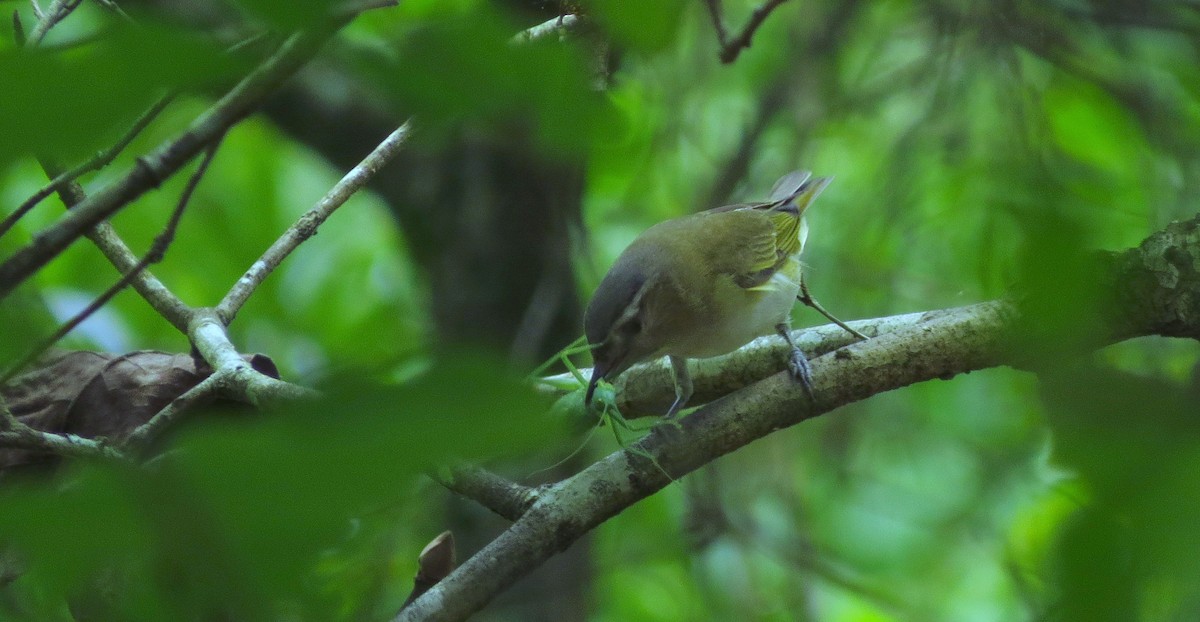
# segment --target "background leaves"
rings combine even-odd
[[[609,263],[639,231],[663,219],[736,200],[762,198],[779,174],[800,166],[837,177],[812,212],[807,261],[813,294],[844,319],[877,316],[969,303],[1024,289],[1059,294],[1040,314],[1050,339],[1087,337],[1073,266],[1094,249],[1124,249],[1172,220],[1196,213],[1197,11],[1175,3],[1151,2],[1135,15],[1112,3],[961,3],[895,1],[783,3],[734,65],[722,65],[706,7],[694,3],[585,3],[615,44],[608,89],[596,91],[597,64],[587,31],[516,48],[508,38],[545,18],[522,3],[410,2],[357,19],[290,90],[315,84],[322,101],[290,97],[230,133],[183,221],[180,238],[156,272],[190,303],[210,305],[277,235],[344,172],[334,156],[273,125],[279,108],[298,107],[309,123],[350,137],[375,113],[393,125],[415,113],[420,126],[410,160],[385,171],[373,194],[358,195],[264,285],[231,327],[235,343],[272,356],[288,379],[322,383],[331,397],[317,407],[257,417],[220,418],[190,431],[159,473],[79,467],[49,489],[4,483],[0,529],[28,549],[29,572],[14,584],[16,608],[34,619],[68,619],[63,593],[78,607],[120,607],[110,619],[168,619],[214,607],[249,618],[384,619],[404,598],[417,550],[450,522],[485,522],[475,513],[443,510],[442,495],[417,475],[446,456],[508,458],[519,476],[556,462],[585,440],[540,418],[544,404],[496,375],[509,363],[445,356],[434,287],[460,247],[439,243],[437,218],[464,224],[486,255],[506,242],[485,216],[488,151],[473,144],[437,161],[431,155],[464,135],[510,144],[517,135],[550,161],[587,161],[580,224],[568,212],[575,260],[564,295],[583,303]],[[587,613],[598,620],[804,619],[855,620],[1192,619],[1196,611],[1193,514],[1196,343],[1144,338],[1107,349],[1075,368],[989,370],[881,396],[763,440],[616,518],[595,532]],[[165,87],[187,92],[113,166],[85,181],[96,188],[199,113],[248,64],[172,21],[139,14],[148,27],[129,31],[89,8],[52,33],[46,53],[0,47],[0,84],[17,85],[0,105],[0,206],[16,206],[46,180],[28,156],[44,149],[74,161],[108,142]],[[54,323],[49,310],[94,295],[115,278],[92,248],[77,243],[6,306],[5,361],[25,350],[12,344]],[[76,332],[70,347],[184,351],[187,343],[128,292],[111,304],[108,325]],[[138,251],[159,231],[184,182],[174,178],[117,216],[114,224]],[[428,183],[428,168],[452,172],[469,205],[384,200],[389,182]],[[285,30],[315,16],[288,3],[254,2],[243,5],[252,18]],[[0,243],[8,253],[62,214],[49,200]],[[126,574],[107,578],[131,599],[96,601],[91,584],[115,559]],[[758,3],[725,0],[726,24],[738,27]],[[616,447],[602,430],[584,451],[593,457]],[[820,321],[798,309],[797,326]],[[511,173],[532,188],[534,174]],[[534,217],[520,227],[550,227]]]

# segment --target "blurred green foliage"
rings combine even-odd
[[[20,606],[0,613],[6,618],[23,610],[28,619],[63,619],[60,602],[39,603],[29,592],[44,589],[69,595],[73,607],[100,619],[184,619],[200,613],[246,619],[292,618],[320,620],[383,617],[399,608],[412,571],[393,571],[387,559],[415,559],[430,529],[437,529],[438,499],[419,478],[422,472],[449,459],[480,460],[511,452],[528,452],[562,433],[539,414],[549,405],[525,384],[501,371],[501,360],[466,354],[438,360],[403,386],[388,387],[360,378],[331,378],[322,399],[258,416],[228,415],[213,418],[184,432],[170,453],[148,470],[85,465],[60,475],[55,487],[40,479],[0,487],[0,540],[15,543],[28,568],[12,595]],[[381,595],[369,593],[374,581],[386,586]],[[115,586],[95,579],[110,573]],[[483,410],[493,415],[482,422],[477,415]],[[124,586],[140,590],[130,596]]]
[[[1118,3],[786,2],[770,16],[735,64],[721,65],[708,13],[701,3],[586,2],[620,45],[620,62],[607,91],[596,93],[594,58],[582,37],[513,48],[507,39],[529,23],[486,1],[411,1],[361,17],[330,47],[343,78],[365,81],[400,120],[415,112],[427,137],[467,124],[485,128],[523,121],[545,150],[587,154],[587,183],[577,269],[582,299],[636,233],[663,219],[736,200],[763,198],[777,176],[800,166],[837,178],[810,213],[809,278],[815,297],[846,320],[971,303],[1001,295],[1017,284],[1056,302],[1038,310],[1047,335],[1075,340],[1087,290],[1077,277],[1084,252],[1132,246],[1170,221],[1196,213],[1200,188],[1199,13],[1187,3],[1148,2],[1138,18]],[[613,519],[595,533],[591,613],[593,620],[1190,620],[1200,614],[1197,529],[1196,344],[1142,339],[1106,349],[1072,367],[1055,362],[1033,374],[1000,368],[884,394],[755,443]],[[545,405],[495,377],[503,363],[434,363],[435,336],[425,278],[382,201],[365,191],[351,200],[258,291],[230,329],[237,345],[273,356],[288,379],[328,383],[327,402],[260,420],[230,420],[192,430],[179,440],[182,450],[154,474],[83,466],[62,475],[60,487],[0,488],[0,532],[23,543],[32,563],[6,601],[38,620],[69,619],[60,595],[84,593],[98,571],[125,559],[120,619],[176,619],[218,603],[246,619],[384,619],[403,598],[419,548],[443,527],[440,495],[417,477],[424,465],[453,456],[519,455],[547,443],[558,449],[578,443],[538,418]],[[46,182],[29,153],[47,151],[78,159],[108,143],[166,86],[189,91],[110,168],[85,180],[97,188],[212,103],[201,87],[228,83],[246,67],[166,25],[125,31],[91,2],[46,39],[54,53],[0,49],[0,180],[5,214]],[[186,214],[177,240],[155,272],[189,304],[214,304],[260,253],[343,173],[258,118],[229,134]],[[5,300],[2,353],[10,361],[63,301],[93,297],[116,277],[93,248],[78,243],[37,275],[21,300]],[[186,340],[128,291],[113,302],[103,324],[81,328],[65,345],[96,348],[117,333],[116,349],[186,349]],[[139,253],[160,230],[185,181],[180,175],[120,213],[113,223]],[[0,241],[7,254],[60,216],[61,204],[51,198]],[[304,23],[316,13],[259,0],[241,3],[250,14],[282,29]],[[725,0],[726,25],[736,32],[758,1]],[[616,448],[605,439],[588,447],[595,456]],[[798,309],[797,326],[820,321]]]

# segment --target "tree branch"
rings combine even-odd
[[[197,118],[183,134],[159,146],[123,176],[83,201],[56,223],[36,236],[33,242],[15,253],[0,265],[0,300],[8,295],[13,289],[43,266],[89,229],[144,193],[157,186],[218,137],[260,105],[284,80],[305,64],[330,37],[349,20],[338,19],[320,28],[296,34],[289,38],[273,56],[253,71],[220,100]]]
[[[86,458],[127,461],[126,455],[98,441],[71,434],[53,434],[34,429],[18,421],[6,404],[0,401],[0,447],[8,447],[51,452],[59,455]]]
[[[227,388],[230,397],[260,407],[283,402],[314,398],[318,395],[316,391],[273,378],[256,370],[243,358],[229,338],[224,324],[215,309],[203,308],[196,310],[188,329],[189,338],[204,359],[214,369],[213,373],[225,376],[222,381]]]
[[[106,149],[99,152],[89,160],[69,170],[52,176],[52,180],[37,191],[0,223],[0,238],[16,224],[15,223],[42,200],[87,173],[102,168],[112,162],[132,141],[143,130],[158,116],[175,97],[175,93],[170,93],[159,100],[143,113],[117,142]]]
[[[511,38],[510,42],[514,44],[522,44],[541,39],[556,34],[564,34],[582,25],[583,21],[577,14],[564,14],[541,23],[518,33]]]
[[[223,373],[213,373],[198,384],[171,401],[145,423],[135,429],[125,440],[122,447],[124,451],[137,453],[149,446],[171,428],[176,426],[190,413],[195,412],[196,406],[211,399],[217,394],[224,390],[228,375]]]
[[[718,55],[721,62],[725,64],[729,64],[735,61],[743,49],[749,48],[754,34],[772,12],[787,0],[767,0],[753,11],[746,24],[736,37],[730,39],[724,23],[719,0],[704,0],[709,11],[721,49]]]
[[[511,521],[516,521],[537,501],[539,493],[537,489],[519,485],[484,469],[467,465],[463,465],[448,469],[436,471],[430,475],[448,489],[464,497],[477,502],[498,515]]]
[[[336,210],[371,179],[399,150],[406,141],[411,129],[411,120],[404,123],[387,137],[367,156],[341,179],[314,207],[307,212],[281,236],[264,253],[233,286],[217,306],[217,312],[226,324],[230,323],[253,292],[299,245],[316,233],[319,226]]]
[[[38,22],[28,36],[26,40],[26,45],[33,46],[38,46],[48,32],[78,7],[82,0],[55,0],[44,12],[35,10]]]
[[[680,427],[660,426],[629,448],[615,452],[567,480],[543,489],[535,503],[508,529],[394,619],[401,622],[419,620],[460,621],[484,606],[498,593],[604,521],[698,467],[766,435],[867,397],[927,380],[942,379],[992,366],[1030,364],[1030,355],[1014,345],[1037,330],[1039,324],[1010,302],[994,301],[959,308],[923,313],[918,320],[864,342],[858,342],[813,360],[813,401],[785,370],[728,395],[682,419]],[[1171,225],[1133,249],[1101,258],[1092,275],[1105,296],[1092,310],[1100,321],[1087,323],[1096,330],[1080,348],[1096,347],[1134,336],[1154,334],[1200,338],[1200,220],[1199,216]]]
[[[104,305],[133,281],[151,264],[160,262],[173,239],[184,210],[200,180],[207,170],[220,144],[219,138],[208,149],[204,158],[189,180],[163,231],[154,240],[144,256],[126,271],[120,279],[52,334],[41,342],[0,377],[0,385],[5,384],[42,354]]]

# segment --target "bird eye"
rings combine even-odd
[[[634,335],[640,333],[642,329],[642,325],[641,320],[637,318],[633,318],[624,324],[624,331],[629,335]]]

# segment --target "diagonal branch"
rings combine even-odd
[[[367,156],[341,179],[314,207],[307,212],[280,237],[272,245],[246,272],[233,286],[217,306],[218,313],[226,324],[230,323],[253,292],[298,246],[317,232],[318,227],[370,179],[396,154],[407,139],[411,128],[411,120],[404,123],[387,137]]]
[[[537,501],[508,529],[395,618],[396,622],[463,620],[523,576],[603,522],[697,468],[766,435],[871,396],[917,383],[1000,365],[1029,365],[1029,355],[1014,345],[1039,330],[1038,323],[1010,302],[996,301],[926,313],[915,323],[812,360],[815,400],[784,371],[728,395],[682,419],[680,427],[661,426],[630,447],[611,454],[571,478],[541,490]],[[1087,325],[1097,330],[1075,348],[1092,348],[1136,336],[1155,334],[1200,339],[1200,273],[1193,268],[1200,262],[1200,219],[1200,215],[1186,222],[1175,223],[1144,241],[1140,247],[1101,258],[1088,278],[1095,280],[1103,297],[1088,307]]]
[[[537,501],[539,493],[536,489],[514,483],[496,474],[478,467],[464,465],[431,473],[431,477],[448,489],[466,498],[476,501],[498,515],[511,521],[516,521]]]
[[[178,425],[188,414],[196,412],[196,407],[208,401],[215,395],[225,389],[225,385],[228,378],[227,374],[215,372],[193,387],[171,401],[145,423],[134,429],[124,441],[123,448],[126,452],[136,453],[151,445],[168,430]]]
[[[563,14],[517,33],[510,39],[510,43],[517,44],[527,43],[545,38],[555,34],[563,35],[580,26],[584,23],[580,16],[575,14]]]
[[[143,257],[124,273],[120,279],[52,334],[41,342],[0,377],[0,385],[5,384],[42,354],[104,305],[132,282],[151,264],[160,262],[165,255],[166,251],[173,240],[183,212],[200,180],[207,170],[219,146],[220,138],[208,148],[204,158],[189,180],[163,231],[156,237]]]
[[[94,458],[121,461],[127,461],[125,455],[99,441],[70,434],[55,434],[34,429],[17,420],[7,405],[0,399],[0,447],[8,447],[52,452],[59,455],[86,458]]]
[[[138,164],[120,178],[83,201],[51,227],[39,233],[31,243],[18,251],[0,265],[0,299],[8,295],[11,291],[92,227],[141,195],[156,187],[217,138],[255,109],[289,77],[308,61],[335,32],[348,22],[346,18],[291,36],[273,56],[253,71],[215,104],[197,118],[183,134],[161,145],[149,154],[139,159]]]
[[[44,12],[36,11],[38,22],[28,34],[25,45],[34,46],[39,45],[48,32],[78,7],[82,0],[54,0]]]
[[[86,173],[100,169],[112,162],[166,107],[175,97],[175,93],[169,93],[161,98],[138,117],[130,128],[115,144],[99,152],[89,160],[71,169],[53,176],[52,180],[38,190],[0,223],[0,236],[6,234],[16,223],[21,218],[41,201]]]

